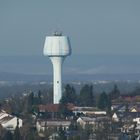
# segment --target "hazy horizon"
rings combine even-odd
[[[81,74],[85,75],[86,74],[135,74],[140,73],[140,55],[105,55],[107,54],[101,55],[84,55],[78,54],[80,55],[74,55],[74,54],[66,58],[63,67],[63,73],[64,75]],[[49,58],[42,55],[21,55],[17,56],[0,56],[0,62],[1,66],[0,68],[0,72],[16,73],[23,74],[33,74],[42,75],[40,74],[47,75],[51,75],[53,72],[52,66],[51,62]]]
[[[64,74],[80,74],[123,73],[140,73],[140,34],[139,36],[140,30],[140,7],[139,9],[140,1],[123,0],[125,1],[117,0],[118,1],[107,0],[89,1],[91,0],[83,1],[79,0],[75,1],[74,0],[68,1],[62,0],[58,1],[52,0],[44,0],[40,1],[32,0],[28,1],[28,0],[21,1],[17,0],[9,1],[11,0],[0,1],[0,21],[1,19],[0,28],[0,72],[5,72],[29,74],[52,74],[52,65],[48,57],[43,56],[43,48],[46,35],[51,35],[55,30],[62,31],[64,35],[68,35],[70,37],[72,49],[72,55],[66,59],[63,66],[64,68]]]

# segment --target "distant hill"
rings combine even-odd
[[[89,81],[100,80],[115,81],[130,81],[128,80],[133,81],[139,81],[140,79],[140,73],[138,74],[86,74],[70,75],[65,77],[65,80],[74,81]]]
[[[45,81],[43,80],[47,81],[50,81],[51,80],[51,76],[49,75],[41,75],[27,74],[23,74],[13,73],[9,73],[1,72],[0,75],[0,81],[16,81],[14,82],[19,81],[23,81],[27,82],[34,81]]]
[[[136,74],[79,74],[67,75],[63,75],[63,78],[64,82],[81,81],[86,81],[84,82],[89,81],[89,82],[92,81],[99,80],[116,81],[129,81],[127,80],[134,81],[139,81],[140,79],[140,73]],[[44,81],[51,82],[53,80],[53,76],[52,75],[48,75],[42,74],[43,75],[35,74],[25,74],[11,73],[1,72],[0,75],[0,81],[23,81],[27,82],[34,81]]]

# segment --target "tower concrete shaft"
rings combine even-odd
[[[54,104],[58,104],[60,100],[62,97],[62,66],[64,59],[64,57],[50,57],[51,60],[53,65],[53,102]]]

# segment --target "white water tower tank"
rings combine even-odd
[[[43,53],[51,59],[53,66],[53,102],[54,104],[58,104],[62,96],[62,65],[65,57],[71,54],[71,47],[69,39],[67,36],[62,36],[62,34],[60,33],[56,33],[52,36],[47,36],[45,41]]]

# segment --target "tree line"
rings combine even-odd
[[[60,101],[61,109],[62,112],[65,116],[69,114],[69,112],[66,107],[67,104],[70,103],[71,103],[77,106],[90,107],[95,107],[101,110],[106,110],[104,111],[110,112],[111,110],[111,102],[113,99],[117,99],[120,95],[120,92],[117,86],[118,85],[115,85],[110,93],[106,93],[104,90],[102,93],[98,94],[95,95],[93,85],[89,84],[85,84],[81,89],[79,94],[75,91],[74,87],[68,84],[65,87],[65,89],[62,97]]]
[[[77,106],[96,107],[99,109],[103,110],[110,111],[111,107],[111,102],[113,99],[117,99],[120,95],[120,92],[117,86],[118,85],[114,85],[113,90],[112,88],[111,92],[107,93],[105,91],[101,92],[103,93],[95,94],[93,85],[91,84],[86,84],[80,89],[79,93],[77,93],[73,85],[67,84],[64,89],[63,95],[60,101],[61,110],[65,112],[64,110],[66,110],[66,105],[69,103],[71,103]],[[53,92],[52,90],[48,91],[40,90],[36,93],[32,92],[31,91],[28,95],[20,97],[22,96],[18,95],[13,95],[9,101],[7,102],[4,101],[1,103],[3,107],[8,113],[12,114],[12,113],[16,115],[21,114],[25,114],[23,115],[34,113],[32,112],[37,112],[38,108],[37,107],[38,105],[43,104],[51,103],[53,102],[52,98]],[[23,105],[24,103],[24,107]]]

